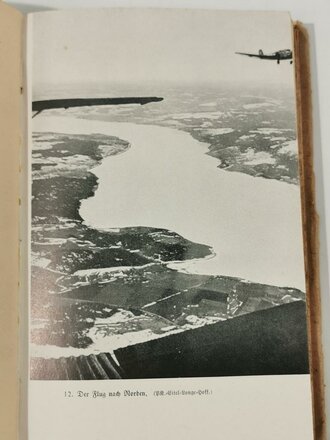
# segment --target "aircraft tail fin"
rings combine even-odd
[[[262,49],[259,50],[259,55],[262,56],[264,54]]]

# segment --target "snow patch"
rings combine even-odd
[[[210,129],[206,130],[206,133],[212,135],[221,135],[230,133],[234,131],[232,128],[213,128],[215,129]]]
[[[275,164],[276,160],[267,152],[257,152],[252,148],[250,148],[242,155],[244,162],[245,165],[250,165],[269,164]]]
[[[265,102],[263,103],[254,103],[243,105],[243,108],[247,110],[252,109],[256,109],[266,107],[271,107],[275,105],[273,103]]]
[[[298,154],[297,141],[295,140],[291,140],[293,141],[289,141],[286,143],[278,150],[277,151],[278,154],[285,154],[291,156],[295,156]]]

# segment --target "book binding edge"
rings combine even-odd
[[[1,201],[0,234],[1,238],[0,265],[2,271],[1,284],[0,331],[0,408],[0,439],[17,440],[19,436],[19,322],[19,208],[20,201],[19,180],[19,160],[23,134],[21,129],[22,117],[22,102],[23,90],[22,86],[23,72],[22,65],[23,15],[14,8],[0,1],[0,64],[5,67],[0,71],[0,122],[1,144],[0,179],[0,197]]]
[[[293,22],[293,29],[296,94],[297,131],[299,154],[299,165],[301,189],[302,220],[303,230],[306,289],[307,317],[309,348],[309,357],[312,391],[314,435],[314,440],[326,440],[324,383],[322,344],[320,283],[319,274],[319,221],[316,209],[315,192],[315,180],[313,162],[313,149],[312,96],[310,71],[309,38],[306,28],[299,22]]]

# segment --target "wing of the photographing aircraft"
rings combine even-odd
[[[63,99],[41,100],[32,102],[32,111],[37,113],[33,114],[33,118],[44,110],[64,108],[65,109],[75,107],[93,106],[112,105],[138,104],[143,105],[152,102],[158,102],[164,99],[161,97],[120,97],[116,98],[87,98],[67,99]]]

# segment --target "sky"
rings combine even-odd
[[[128,83],[167,81],[212,83],[220,81],[231,81],[245,83],[254,82],[267,82],[292,85],[293,77],[292,66],[287,61],[277,65],[275,61],[262,60],[236,55],[236,51],[257,53],[261,48],[265,53],[292,47],[291,23],[289,14],[281,12],[238,12],[207,10],[167,9],[131,9],[97,9],[45,12],[34,14],[29,18],[30,42],[29,49],[32,53],[32,82],[35,93],[41,85],[82,84],[109,83],[113,82]]]

